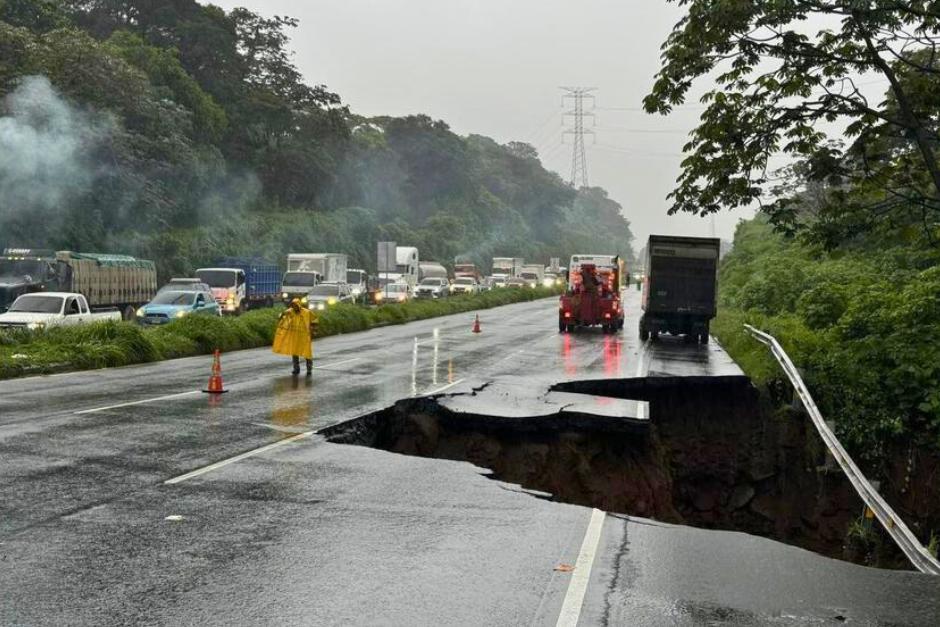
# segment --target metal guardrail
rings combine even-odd
[[[936,575],[940,575],[940,562],[925,548],[897,514],[884,500],[866,478],[845,450],[824,420],[809,391],[789,357],[774,337],[757,329],[750,325],[744,324],[746,330],[756,339],[769,347],[799,395],[815,426],[831,453],[862,499],[905,555],[920,572]]]

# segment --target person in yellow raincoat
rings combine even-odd
[[[292,356],[293,366],[293,375],[300,374],[300,357],[305,358],[308,377],[312,374],[312,344],[313,332],[318,322],[314,313],[302,305],[300,300],[295,298],[279,317],[272,348],[275,353]]]

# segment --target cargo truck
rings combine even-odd
[[[463,277],[469,277],[474,278],[477,282],[481,282],[483,280],[483,276],[473,263],[469,263],[457,262],[454,267],[454,278]]]
[[[348,256],[344,254],[334,253],[322,253],[320,254],[289,254],[287,258],[287,271],[283,276],[281,290],[281,297],[284,302],[288,302],[295,297],[303,299],[312,291],[313,287],[321,283],[345,283],[347,274]]]
[[[281,276],[279,267],[260,259],[229,257],[220,260],[212,267],[197,269],[195,275],[210,287],[213,296],[224,314],[239,314],[252,308],[267,306],[272,306],[281,292]]]
[[[494,257],[492,261],[492,276],[507,279],[518,276],[521,269],[525,262],[523,258],[501,257]]]
[[[709,340],[709,323],[716,313],[717,268],[721,241],[716,238],[704,238],[651,235],[646,248],[646,268],[642,296],[642,314],[639,323],[640,340],[657,339],[660,333],[685,336],[686,340],[706,344]]]
[[[83,295],[91,309],[116,308],[125,320],[133,320],[138,307],[152,299],[157,289],[156,270],[153,262],[124,255],[89,253],[42,251],[40,255],[24,249],[7,249],[19,251],[20,255],[6,255],[5,263],[14,262],[5,271],[20,272],[19,283],[6,285],[6,293],[52,292],[75,293]],[[31,274],[23,273],[24,262],[32,268]]]
[[[418,282],[426,278],[438,278],[448,280],[448,273],[446,268],[440,263],[431,261],[421,261],[419,265]]]
[[[6,248],[0,258],[0,313],[7,311],[14,301],[20,296],[34,292],[45,291],[48,284],[56,282],[55,266],[56,266],[55,252],[51,250],[28,249],[18,248]]]
[[[529,287],[537,287],[541,285],[545,276],[545,268],[540,264],[526,264],[521,267],[519,274],[519,278],[523,279]]]
[[[417,247],[396,247],[396,248],[396,267],[394,272],[380,272],[380,279],[382,284],[403,283],[409,285],[413,290],[419,280],[420,267],[419,254]]]

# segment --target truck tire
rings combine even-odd
[[[650,333],[650,337],[652,342],[658,341],[659,337],[659,331],[654,331]]]
[[[641,320],[639,327],[639,336],[642,342],[645,342],[649,340],[650,336],[649,332]]]
[[[709,336],[708,332],[705,332],[700,334],[698,339],[700,344],[703,345],[707,345],[709,342]]]
[[[565,322],[563,321],[559,321],[559,333],[563,333],[567,330],[567,326]]]
[[[134,321],[136,314],[136,309],[131,305],[127,305],[124,309],[122,313],[122,319],[125,321]]]

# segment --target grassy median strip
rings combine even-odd
[[[128,365],[210,353],[217,348],[224,351],[262,347],[271,345],[277,319],[283,308],[277,307],[252,311],[238,317],[189,316],[158,327],[144,327],[128,322],[106,322],[74,327],[56,327],[43,331],[12,330],[0,331],[0,380],[30,375]],[[365,330],[379,326],[402,323],[545,298],[560,293],[555,288],[520,289],[503,288],[475,295],[455,296],[441,300],[421,300],[370,307],[347,304],[336,305],[318,313],[320,321],[316,337],[322,337]]]

